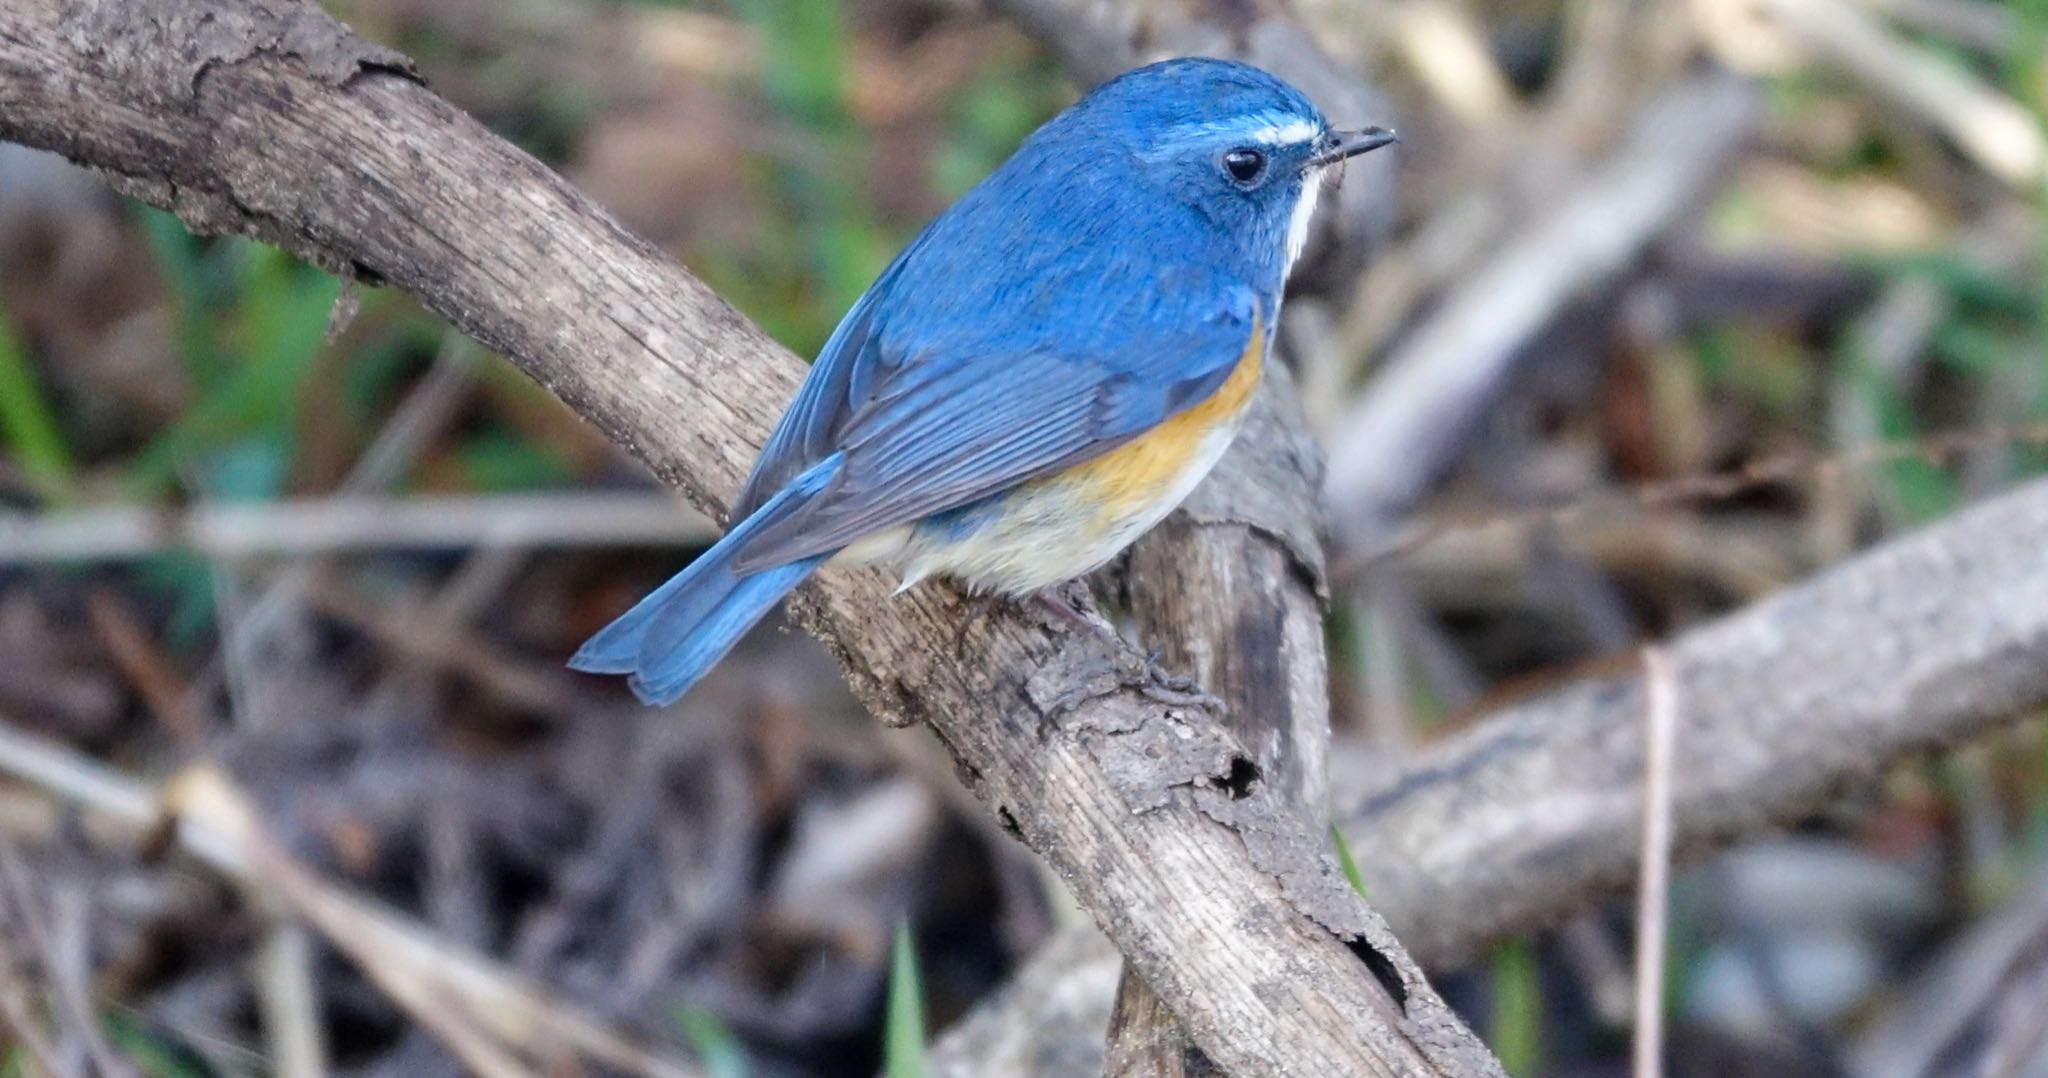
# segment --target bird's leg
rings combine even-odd
[[[973,592],[968,595],[965,604],[967,616],[963,629],[956,638],[956,643],[964,647],[968,638],[976,635],[1004,601],[1004,597],[999,594],[991,592]]]
[[[1075,628],[1100,640],[1119,658],[1118,671],[1125,684],[1138,689],[1146,697],[1167,706],[1220,709],[1221,701],[1206,692],[1191,678],[1169,672],[1162,667],[1158,652],[1142,653],[1142,660],[1131,662],[1126,659],[1139,659],[1141,653],[1130,645],[1100,613],[1095,604],[1094,597],[1085,580],[1075,580],[1038,590],[1033,596],[1045,610],[1053,615],[1052,622]]]
[[[1121,651],[1127,646],[1115,629],[1100,613],[1086,581],[1077,579],[1039,589],[1032,595],[1044,611],[1052,615],[1049,623],[1079,630],[1101,641],[1115,650]]]

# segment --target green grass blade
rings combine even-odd
[[[687,1006],[680,1011],[677,1017],[682,1030],[705,1069],[708,1078],[747,1078],[751,1070],[743,1045],[714,1013],[701,1007]]]
[[[1370,898],[1367,886],[1361,871],[1341,831],[1333,824],[1330,830],[1340,864],[1347,879],[1353,888],[1361,897]]]
[[[755,26],[763,51],[760,75],[764,92],[781,114],[804,133],[815,154],[786,161],[775,181],[802,221],[813,294],[809,305],[822,329],[828,330],[886,265],[895,245],[877,219],[859,178],[866,172],[870,143],[852,115],[846,98],[847,23],[839,0],[816,0],[796,4],[771,0],[742,0],[737,9]]]
[[[219,379],[177,422],[146,445],[130,463],[125,479],[130,496],[147,499],[159,495],[194,457],[215,452],[238,440],[253,439],[268,443],[267,453],[284,462],[290,457],[294,418],[306,382],[322,350],[328,314],[341,286],[337,278],[294,264],[284,252],[251,243],[243,252],[234,310],[222,321],[240,353],[230,372]],[[255,490],[244,494],[267,495],[275,491]]]
[[[1526,1078],[1540,1072],[1542,1061],[1542,992],[1539,963],[1534,945],[1525,938],[1502,943],[1494,952],[1490,972],[1492,1003],[1490,1022],[1492,1047],[1506,1070],[1519,1078]]]
[[[907,922],[899,922],[895,935],[887,1005],[884,1050],[884,1073],[887,1078],[923,1078],[927,1073],[925,1053],[924,1007],[913,942]]]
[[[217,294],[225,288],[225,268],[237,249],[234,244],[222,243],[211,253],[202,250],[199,240],[190,234],[176,216],[147,206],[138,206],[139,218],[171,302],[177,351],[194,386],[205,393],[228,375],[229,365],[219,343],[219,335],[212,308]]]
[[[212,1078],[213,1070],[177,1045],[160,1039],[140,1022],[117,1011],[109,1011],[102,1016],[102,1025],[107,1038],[145,1078]]]
[[[4,313],[0,313],[0,438],[23,472],[57,494],[73,488],[77,477],[75,460],[28,354]]]

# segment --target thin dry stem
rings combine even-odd
[[[0,513],[0,564],[129,560],[176,550],[223,559],[489,547],[557,548],[702,545],[716,539],[717,531],[703,515],[659,494],[554,492],[544,494],[396,497],[352,496],[255,503],[207,503],[180,510],[158,510],[145,507],[99,507],[34,514]]]
[[[1661,647],[1651,646],[1642,651],[1647,689],[1642,850],[1637,912],[1634,1062],[1635,1078],[1655,1078],[1662,1074],[1664,989],[1667,940],[1669,875],[1672,834],[1672,800],[1671,781],[1675,737],[1678,724],[1679,680],[1671,658]]]

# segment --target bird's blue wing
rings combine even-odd
[[[815,399],[833,405],[805,420],[824,452],[839,452],[845,462],[831,484],[792,514],[755,535],[738,554],[737,568],[750,572],[838,549],[862,536],[964,505],[1109,451],[1215,392],[1269,323],[1258,296],[1243,285],[1218,282],[1212,287],[1179,289],[1169,298],[1125,292],[1089,296],[1088,337],[1075,340],[1060,316],[1044,318],[1038,332],[1006,336],[962,330],[892,332],[886,302],[860,314],[862,349],[833,372],[836,385],[818,388]]]
[[[845,315],[816,358],[806,378],[763,449],[733,509],[735,522],[751,515],[799,475],[831,454],[835,426],[845,418],[849,396],[863,379],[856,369],[872,365],[878,314],[895,281],[933,232],[929,227],[906,247]]]

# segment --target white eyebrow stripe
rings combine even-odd
[[[1191,141],[1207,142],[1228,137],[1239,144],[1250,142],[1276,148],[1306,142],[1321,136],[1324,129],[1320,123],[1293,113],[1278,111],[1269,111],[1227,121],[1197,120],[1168,128],[1155,152],[1169,152],[1168,147]]]
[[[1320,127],[1311,121],[1297,118],[1280,123],[1275,123],[1253,129],[1246,134],[1250,139],[1272,145],[1285,145],[1307,141],[1320,135]]]

